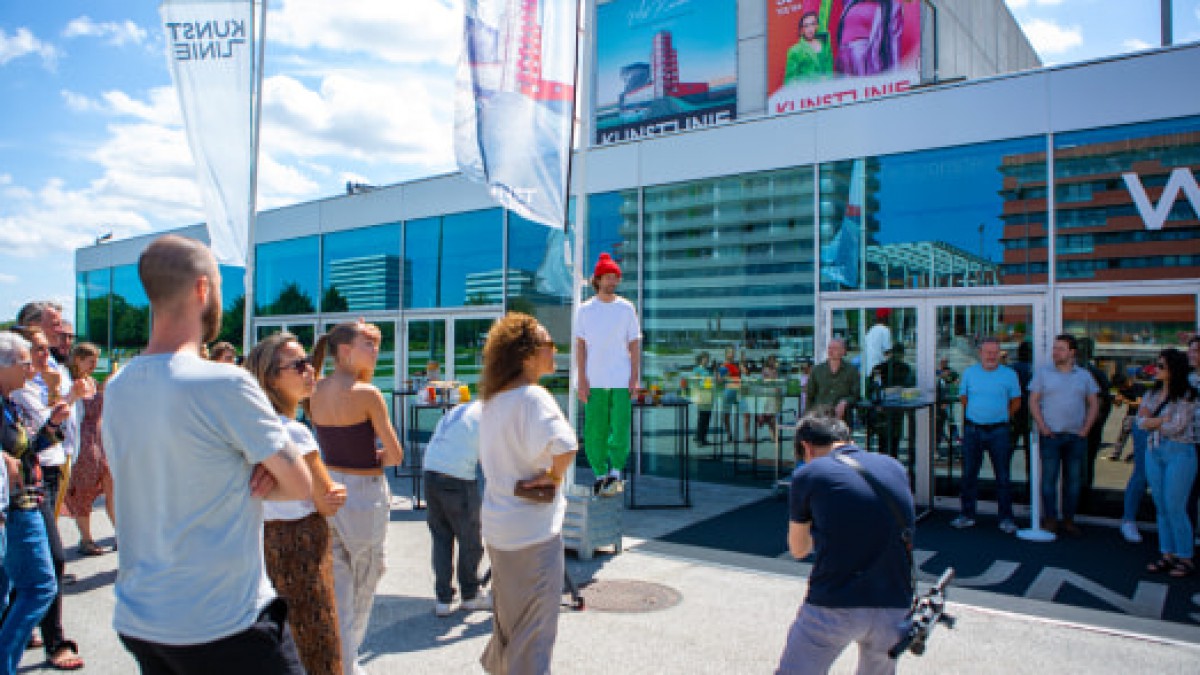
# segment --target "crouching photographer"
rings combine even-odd
[[[799,560],[815,551],[807,596],[790,629],[777,674],[826,673],[845,647],[857,642],[859,649],[858,674],[895,673],[897,661],[889,657],[889,650],[905,638],[914,591],[909,545],[915,521],[913,500],[904,466],[889,456],[866,452],[852,443],[848,426],[834,417],[810,415],[801,419],[795,436],[797,457],[806,461],[793,475],[790,494],[788,543],[791,554]]]

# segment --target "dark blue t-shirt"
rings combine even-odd
[[[857,471],[831,456],[819,458],[798,468],[793,475],[790,494],[790,520],[801,524],[810,523],[814,547],[814,562],[805,603],[825,607],[909,607],[912,599],[909,564],[899,525],[888,506]],[[915,525],[914,506],[905,469],[898,461],[886,455],[864,452],[851,444],[838,449],[856,461],[879,482],[903,513],[910,529]]]

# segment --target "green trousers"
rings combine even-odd
[[[604,389],[592,388],[585,409],[584,450],[596,477],[600,478],[613,469],[620,471],[624,468],[630,449],[631,402],[628,388]]]

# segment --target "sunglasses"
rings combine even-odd
[[[304,374],[308,369],[313,367],[313,363],[311,357],[305,357],[286,364],[281,364],[280,369],[282,371],[293,370],[298,374]]]

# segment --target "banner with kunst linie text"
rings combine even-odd
[[[253,141],[254,117],[253,87],[255,54],[252,0],[229,1],[213,0],[164,0],[160,8],[169,66],[179,99],[189,145],[196,165],[199,185],[213,253],[221,264],[245,266],[248,235],[252,163],[256,160]]]
[[[905,91],[920,82],[921,22],[922,0],[766,0],[768,4],[768,114],[780,114],[861,101]]]
[[[455,146],[457,164],[466,177],[487,185],[492,196],[504,207],[528,219],[556,228],[564,227],[575,98],[577,3],[572,0],[465,0],[464,41],[456,87]]]

